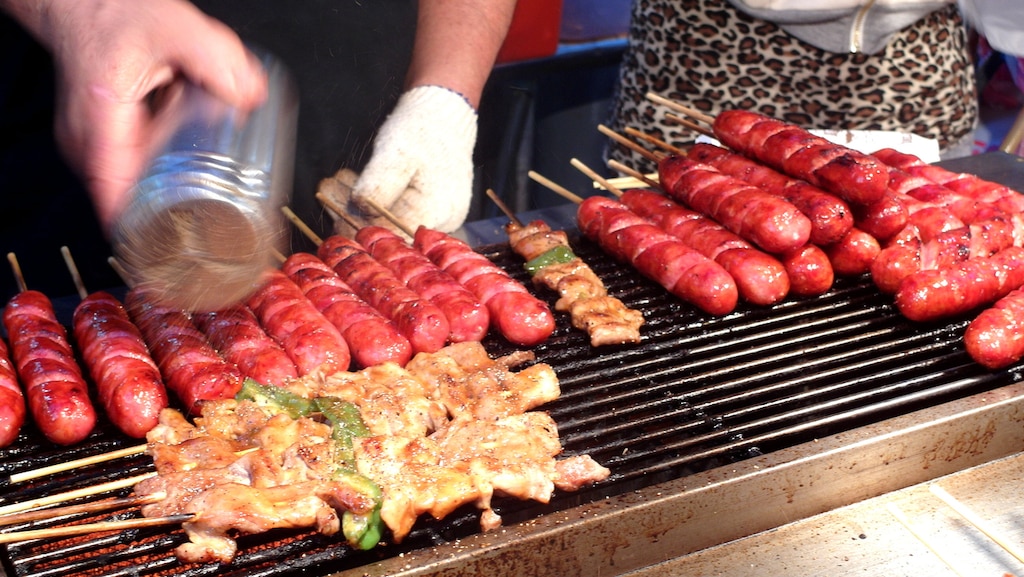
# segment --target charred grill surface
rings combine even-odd
[[[548,341],[535,348],[537,361],[551,364],[560,378],[562,397],[544,407],[557,421],[566,455],[588,454],[612,471],[610,479],[575,494],[557,494],[549,505],[497,499],[495,509],[507,523],[514,523],[769,452],[1015,382],[1022,378],[1017,369],[991,372],[972,362],[964,351],[961,336],[969,318],[938,324],[915,324],[905,320],[867,278],[839,280],[831,292],[816,298],[788,300],[770,308],[744,306],[724,317],[709,318],[608,257],[589,241],[573,236],[573,248],[604,281],[612,295],[645,314],[641,344],[592,348],[585,333],[570,327],[566,315],[558,315],[559,327]],[[274,532],[239,539],[240,553],[230,566],[180,566],[172,550],[186,538],[180,529],[158,528],[9,545],[2,559],[9,576],[132,575],[227,575],[266,576],[325,575],[479,532],[477,511],[465,509],[442,521],[422,520],[402,545],[384,544],[368,552],[355,552],[334,539],[312,533]],[[0,474],[7,475],[135,444],[110,427],[96,432],[83,444],[70,449],[53,449],[28,426],[17,443],[0,453]],[[1,505],[152,471],[148,457],[137,456],[30,482],[0,485]],[[521,260],[503,244],[479,250],[519,279],[528,282]],[[86,522],[139,516],[138,509],[57,520],[53,523]],[[515,348],[492,333],[484,344],[493,356],[509,353]],[[540,293],[552,303],[556,295]]]

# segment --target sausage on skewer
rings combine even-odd
[[[124,433],[135,438],[143,438],[159,421],[160,412],[168,406],[168,394],[159,370],[138,328],[132,321],[120,301],[110,293],[100,291],[87,295],[74,310],[72,323],[73,335],[84,363],[97,388],[98,395],[109,419]]]
[[[289,256],[282,265],[282,270],[298,285],[305,295],[324,316],[340,330],[348,344],[353,362],[362,367],[374,366],[387,362],[393,362],[404,366],[412,356],[412,347],[408,340],[389,319],[354,293],[326,263],[313,254],[298,252]]]
[[[423,298],[433,303],[444,313],[449,325],[451,342],[482,341],[490,326],[490,316],[486,308],[476,296],[391,230],[377,226],[368,226],[360,229],[355,237],[377,261],[389,268],[399,280]]]
[[[509,342],[522,346],[534,346],[548,338],[555,329],[555,320],[547,304],[533,296],[523,285],[464,242],[440,231],[420,227],[414,234],[414,246],[442,269],[473,293],[488,309],[492,324]]]
[[[282,347],[267,334],[252,311],[242,303],[218,311],[194,313],[193,320],[196,325],[207,337],[212,345],[227,361],[235,364],[245,377],[251,378],[261,384],[283,385],[288,381],[298,377],[298,369]]]
[[[84,440],[92,431],[96,423],[96,413],[89,396],[86,382],[69,343],[66,330],[57,319],[51,301],[39,291],[25,290],[12,297],[4,310],[3,319],[10,340],[12,356],[20,379],[24,386],[29,409],[36,424],[47,439],[61,445],[70,445]]]
[[[1016,289],[997,301],[992,307],[981,312],[968,326],[964,334],[965,347],[970,356],[978,363],[990,369],[999,369],[1007,367],[1024,358],[1024,290]]]
[[[0,447],[8,446],[15,441],[25,421],[26,415],[26,408],[24,394],[19,383],[16,370],[11,361],[8,347],[4,340],[0,338]]]

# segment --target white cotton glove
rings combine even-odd
[[[368,200],[387,209],[411,229],[423,226],[445,232],[455,231],[465,221],[472,198],[473,172],[472,156],[477,134],[477,113],[462,95],[440,86],[420,86],[405,92],[379,131],[374,143],[374,152],[355,185],[352,199],[370,214],[374,214]]]

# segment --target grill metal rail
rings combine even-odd
[[[646,314],[641,345],[592,349],[584,334],[570,327],[563,315],[552,338],[535,349],[538,360],[552,364],[560,378],[562,397],[545,407],[558,423],[566,455],[589,454],[612,471],[610,479],[575,494],[557,494],[549,505],[498,499],[494,506],[507,525],[551,520],[570,508],[593,505],[662,483],[675,481],[909,413],[1009,385],[1022,379],[1018,368],[991,372],[973,363],[963,349],[961,336],[968,319],[920,325],[906,321],[866,278],[838,280],[830,292],[817,298],[791,299],[771,308],[741,307],[735,314],[709,319],[605,255],[584,239],[572,238],[577,253],[590,263],[615,296]],[[172,550],[186,538],[179,528],[145,529],[84,537],[7,545],[2,565],[11,577],[178,575],[274,576],[327,575],[346,570],[358,574],[378,560],[393,561],[437,545],[456,543],[479,533],[477,513],[467,507],[442,521],[422,520],[403,544],[385,544],[369,552],[354,552],[335,540],[309,532],[279,531],[239,539],[240,553],[231,565],[179,565]],[[9,474],[133,444],[109,428],[96,432],[82,447],[54,450],[28,428],[14,446],[0,452],[0,473]],[[147,456],[138,456],[22,484],[0,486],[0,503],[9,503],[153,470]],[[520,259],[501,244],[480,251],[524,281]],[[87,522],[138,516],[137,509],[108,514],[83,516],[49,523]],[[510,344],[491,336],[485,344],[494,356],[512,351]]]

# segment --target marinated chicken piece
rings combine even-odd
[[[639,327],[645,323],[641,312],[626,307],[619,299],[609,296],[602,281],[584,261],[572,253],[566,234],[560,231],[552,231],[543,221],[534,221],[526,225],[511,222],[506,227],[512,249],[526,260],[530,268],[534,284],[550,289],[561,296],[555,304],[555,310],[569,313],[573,326],[586,332],[590,337],[592,347],[640,342]],[[548,257],[560,250],[557,256]]]
[[[610,470],[596,462],[588,455],[579,455],[557,461],[555,465],[556,475],[554,482],[557,489],[565,491],[577,491],[583,487],[605,479],[610,476]]]

